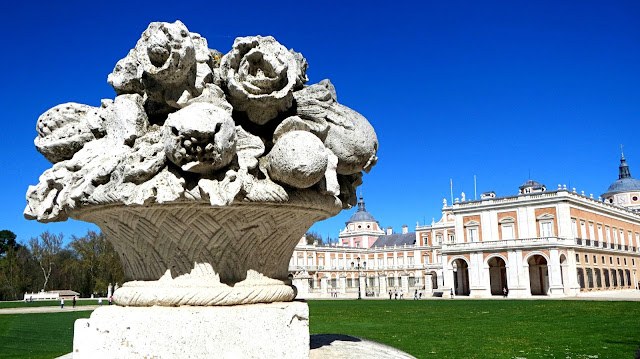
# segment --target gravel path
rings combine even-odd
[[[640,301],[640,291],[636,290],[628,290],[616,292],[593,292],[583,293],[574,297],[560,297],[538,296],[528,298],[518,300],[580,300],[603,301]],[[61,309],[59,306],[39,307],[5,308],[0,310],[0,314],[49,313],[75,311],[90,311],[100,307],[97,305],[84,305],[75,307],[67,306]],[[496,296],[492,298],[470,298],[462,296],[458,296],[454,300],[512,300],[510,299],[505,299],[500,296]],[[362,298],[365,300],[389,300],[384,297],[377,297],[375,298]],[[447,298],[436,298],[429,297],[421,300],[451,300]],[[336,300],[349,300],[354,298],[344,297]],[[315,299],[332,299],[330,298],[312,298]],[[414,300],[408,297],[403,300]]]
[[[60,308],[59,306],[41,307],[32,307],[10,308],[6,308],[0,309],[0,314],[15,314],[38,313],[50,313],[59,312],[82,311],[91,311],[99,307],[96,305],[86,305],[82,306],[77,306],[76,308],[70,307]]]

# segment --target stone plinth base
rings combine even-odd
[[[309,313],[307,304],[303,302],[279,302],[277,303],[244,305],[224,307],[130,307],[106,306],[96,309],[89,319],[80,319],[75,322],[73,347],[73,359],[94,358],[294,358],[309,358]]]

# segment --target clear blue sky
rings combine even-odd
[[[363,190],[368,210],[385,226],[399,227],[439,218],[443,197],[450,198],[449,179],[453,179],[455,197],[463,191],[473,199],[473,175],[477,176],[478,193],[494,189],[499,196],[515,194],[519,185],[531,177],[552,189],[561,183],[598,196],[616,179],[622,143],[634,176],[640,179],[640,144],[638,140],[640,112],[640,4],[636,1],[539,1],[443,1],[289,2],[244,1],[170,2],[155,1],[145,5],[134,2],[58,2],[4,1],[0,7],[3,38],[0,60],[2,124],[1,139],[6,154],[2,157],[0,228],[13,230],[23,242],[46,230],[81,235],[93,225],[72,221],[45,225],[23,219],[26,191],[50,165],[34,148],[36,119],[46,110],[63,102],[78,102],[98,106],[101,98],[113,98],[115,93],[105,80],[117,61],[128,53],[150,21],[180,21],[209,40],[209,47],[228,53],[235,36],[272,35],[287,47],[300,52],[308,59],[310,84],[329,77],[337,89],[339,101],[365,115],[377,131],[380,144],[379,163],[364,178]],[[336,236],[354,209],[311,227],[325,236]]]

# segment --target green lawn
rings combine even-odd
[[[393,346],[420,358],[631,358],[640,344],[640,302],[561,301],[493,300],[365,301],[309,301],[311,333],[337,333],[370,338]]]
[[[549,300],[534,301],[524,300],[426,300],[422,301],[352,300],[324,301],[313,300],[309,302],[311,333],[337,333],[365,337],[391,345],[421,358],[632,358],[640,342],[640,302],[557,301]],[[61,313],[0,315],[0,358],[52,358],[72,351],[73,323],[77,318],[87,318],[91,311]]]
[[[73,325],[76,319],[89,317],[92,311],[77,311],[73,312],[26,314],[0,314],[0,358],[9,358],[50,359],[72,352],[73,330]]]

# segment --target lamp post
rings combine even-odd
[[[356,266],[358,273],[358,300],[360,300],[362,299],[361,294],[361,287],[360,283],[361,279],[360,272],[360,257],[357,257],[357,268]]]

